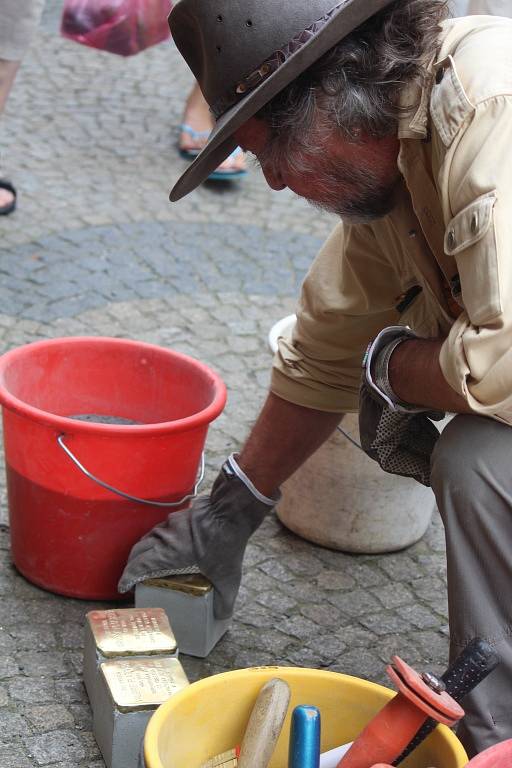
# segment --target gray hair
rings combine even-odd
[[[323,138],[337,129],[347,138],[355,140],[361,132],[377,138],[389,136],[396,132],[398,118],[405,108],[399,104],[400,92],[407,83],[425,81],[426,66],[436,52],[440,31],[440,23],[448,14],[446,0],[397,0],[392,5],[372,17],[330,50],[261,109],[257,117],[264,120],[270,128],[268,146],[264,153],[264,160],[268,161],[286,152],[289,160],[303,152],[313,154],[322,152]]]

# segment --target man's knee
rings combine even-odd
[[[512,446],[512,431],[511,427],[495,420],[481,416],[461,414],[455,417],[446,427],[440,437],[433,452],[431,463],[431,486],[438,499],[447,492],[456,493],[460,499],[465,498],[470,502],[476,488],[489,483],[508,486],[510,481],[510,458]]]
[[[474,429],[473,421],[478,417],[458,415],[444,429],[433,451],[431,462],[431,485],[435,493],[441,492],[447,483],[451,486],[463,486],[469,477],[474,474],[476,461],[476,448],[472,440]]]

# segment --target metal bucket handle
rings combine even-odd
[[[337,431],[338,431],[353,445],[357,448],[364,452],[363,448],[362,447],[359,442],[355,439],[347,432],[340,426],[338,424]]]
[[[114,487],[98,478],[89,471],[83,465],[64,442],[65,434],[57,435],[57,442],[62,449],[83,474],[98,485],[115,494],[130,501],[146,505],[167,508],[171,508],[180,506],[186,502],[193,499],[197,496],[199,487],[204,479],[205,471],[205,459],[204,452],[202,452],[200,470],[193,491],[185,496],[181,500],[174,502],[161,502],[144,499],[131,495]]]

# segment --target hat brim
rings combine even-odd
[[[232,134],[290,83],[341,40],[369,18],[396,0],[346,0],[345,4],[337,11],[319,33],[313,37],[282,64],[274,73],[220,117],[210,135],[207,144],[175,184],[170,194],[170,201],[176,202],[191,192],[209,176],[231,153],[238,145]]]

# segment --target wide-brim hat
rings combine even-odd
[[[217,122],[206,145],[175,185],[170,194],[171,201],[177,201],[197,187],[237,148],[233,133],[290,83],[349,33],[395,0],[247,0],[178,0],[169,17],[169,24],[174,41],[191,69]]]

